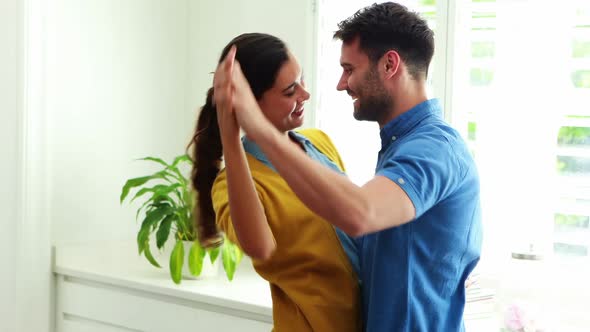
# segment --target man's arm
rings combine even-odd
[[[357,186],[344,176],[312,160],[284,134],[278,131],[263,114],[239,65],[234,59],[235,52],[230,52],[218,67],[214,77],[224,88],[233,88],[232,97],[236,119],[247,135],[259,145],[273,165],[299,198],[314,212],[350,235],[357,236],[404,224],[414,219],[416,212],[413,204],[405,192],[396,184],[387,178],[378,175],[362,187]],[[216,96],[216,103],[229,102],[223,98],[229,95]]]
[[[263,121],[256,126],[257,131],[249,135],[261,148],[280,174],[300,199],[314,212],[352,236],[357,236],[404,224],[415,218],[414,206],[404,190],[388,178],[378,175],[361,187],[357,186],[347,178],[311,159],[299,148],[290,142],[287,136],[283,135],[267,121]]]

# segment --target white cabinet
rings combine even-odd
[[[56,298],[56,332],[178,332],[201,331],[228,332],[249,332],[272,331],[272,302],[268,284],[253,271],[250,260],[242,262],[233,281],[229,283],[222,270],[219,276],[198,280],[183,280],[179,286],[171,281],[167,269],[166,253],[157,257],[164,269],[155,269],[142,257],[138,257],[135,243],[113,243],[96,245],[56,247],[54,271],[57,277]],[[491,319],[466,321],[468,331],[497,331],[497,322]]]
[[[224,274],[214,278],[198,280],[183,280],[181,285],[174,285],[165,270],[157,270],[138,257],[134,257],[135,251],[126,251],[130,246],[124,245],[107,248],[93,248],[83,247],[57,248],[55,271],[57,275],[56,300],[56,322],[57,332],[117,332],[140,331],[144,332],[229,331],[249,332],[268,331],[272,330],[272,315],[270,293],[267,283],[244,265],[232,282],[227,281]]]

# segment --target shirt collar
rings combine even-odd
[[[299,143],[304,144],[304,146],[305,148],[305,144],[310,143],[310,142],[306,137],[299,133],[295,131],[289,131],[288,133],[290,137],[296,139]]]
[[[268,165],[272,165],[262,150],[254,141],[250,140],[247,136],[242,136],[242,143],[246,152],[250,154],[263,163]],[[306,137],[295,131],[288,131],[289,137],[295,139],[302,144],[302,145],[307,151],[307,146],[310,142]]]
[[[399,138],[406,134],[411,129],[425,118],[434,115],[442,115],[442,109],[438,99],[429,99],[415,106],[392,120],[383,127],[380,132],[382,147],[387,146],[390,142]]]
[[[254,141],[250,140],[247,136],[243,136],[242,139],[242,143],[245,151],[253,156],[257,159],[264,163],[269,163],[265,155],[262,150]]]

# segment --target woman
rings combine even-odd
[[[219,244],[223,238],[217,230],[217,226],[252,259],[255,270],[270,283],[273,305],[274,330],[278,332],[289,331],[360,331],[359,286],[353,264],[358,264],[352,243],[344,234],[313,213],[298,199],[255,143],[245,137],[241,140],[239,127],[229,104],[213,105],[213,87],[208,91],[206,104],[201,109],[193,141],[194,168],[192,175],[192,182],[199,195],[197,224],[202,245],[211,247]],[[279,130],[290,137],[291,141],[319,162],[343,172],[343,166],[339,155],[329,138],[319,130],[292,131],[303,124],[304,104],[311,96],[305,89],[299,64],[280,39],[266,34],[252,33],[238,36],[225,47],[220,58],[220,63],[229,52],[233,52],[265,116]],[[219,171],[222,156],[225,163],[225,169]]]

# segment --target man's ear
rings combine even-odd
[[[400,65],[401,59],[398,53],[399,52],[397,52],[393,50],[389,50],[384,54],[382,58],[384,62],[385,72],[386,78],[390,78],[394,76],[398,71]]]

